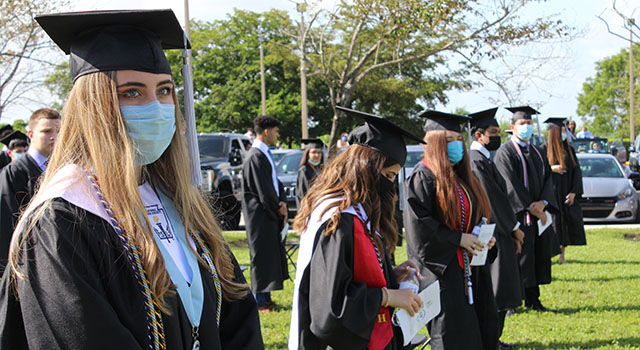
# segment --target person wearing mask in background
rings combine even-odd
[[[300,208],[300,204],[304,196],[312,185],[314,180],[321,172],[324,166],[324,157],[323,153],[324,145],[323,141],[319,139],[301,139],[301,143],[305,144],[305,148],[298,171],[295,191],[297,208]]]
[[[460,124],[469,121],[468,117],[429,110],[420,115],[427,118],[425,125],[425,155],[423,161],[416,166],[412,174],[406,181],[406,202],[404,217],[408,257],[417,261],[425,278],[421,285],[422,289],[437,280],[440,284],[441,313],[427,324],[431,340],[431,348],[435,350],[463,349],[468,350],[494,349],[498,348],[497,311],[489,273],[482,273],[480,268],[469,265],[474,254],[485,247],[473,232],[476,227],[483,222],[483,218],[490,220],[492,215],[486,191],[471,170],[469,158],[464,146]],[[486,246],[490,249],[487,263],[495,259],[495,250],[491,249],[497,240],[492,237]]]
[[[490,273],[497,306],[498,318],[498,336],[501,336],[508,311],[516,308],[522,304],[522,298],[518,258],[524,239],[524,232],[522,231],[510,204],[505,181],[493,162],[490,152],[497,150],[501,146],[500,128],[495,116],[497,108],[487,110],[471,114],[471,130],[474,140],[470,148],[471,164],[472,170],[483,186],[486,192],[491,194],[489,200],[491,206],[492,222],[496,223],[494,234],[497,239],[497,259],[481,269],[487,268]],[[512,345],[500,342],[499,349],[513,349]]]
[[[511,124],[513,132],[513,137],[499,148],[494,159],[495,165],[505,180],[509,197],[509,202],[520,224],[520,228],[525,234],[524,242],[519,259],[521,280],[524,291],[525,308],[541,311],[549,311],[540,301],[540,285],[551,283],[551,260],[553,243],[555,236],[551,228],[547,228],[541,235],[538,231],[538,221],[547,224],[547,210],[551,214],[557,213],[557,207],[553,191],[552,172],[545,153],[529,142],[533,134],[531,114],[539,114],[536,110],[528,106],[506,108],[513,113]]]
[[[27,154],[6,166],[0,174],[0,270],[3,271],[8,257],[9,245],[21,211],[28,204],[35,193],[39,178],[47,168],[47,164],[55,143],[60,127],[61,119],[60,115],[55,109],[43,108],[35,111],[31,116],[28,123],[29,129],[27,133],[31,141]]]
[[[343,132],[341,135],[340,139],[337,142],[336,147],[339,149],[343,149],[348,147],[349,145],[349,143],[347,139],[348,134]]]
[[[16,130],[9,135],[3,140],[8,142],[8,149],[7,154],[11,157],[11,161],[14,161],[19,158],[23,156],[27,151],[29,147],[28,136],[21,132]]]
[[[549,118],[544,122],[548,125],[549,139],[544,149],[553,173],[552,178],[554,191],[559,208],[559,212],[554,219],[553,226],[558,238],[561,252],[558,262],[563,265],[566,261],[565,254],[565,248],[569,245],[586,245],[586,239],[582,211],[579,203],[579,199],[583,192],[582,173],[575,152],[568,142],[568,136],[563,123],[567,118]]]
[[[393,215],[396,198],[393,182],[405,161],[407,152],[404,137],[421,140],[383,118],[349,109],[337,107],[348,115],[364,119],[365,124],[354,129],[349,136],[350,147],[336,157],[321,174],[305,197],[294,223],[294,229],[302,234],[297,263],[289,341],[289,350],[310,349],[346,349],[401,350],[403,346],[401,331],[392,325],[393,309],[402,308],[414,315],[421,306],[421,298],[412,289],[398,289],[399,285],[416,265],[412,260],[393,268],[390,259],[397,237]]]
[[[0,170],[10,163],[12,160],[8,153],[8,146],[10,141],[3,140],[14,131],[13,127],[7,124],[0,128],[0,142],[4,144],[3,148],[0,152]]]
[[[245,220],[250,257],[250,268],[252,289],[255,295],[259,310],[263,312],[272,312],[276,305],[271,299],[271,291],[283,289],[283,283],[288,277],[288,268],[283,240],[280,235],[287,221],[288,214],[283,186],[277,177],[275,164],[269,147],[276,144],[279,134],[279,120],[269,116],[259,116],[254,119],[254,129],[256,136],[248,155],[243,165],[242,178],[242,207]]]
[[[70,53],[70,64],[73,86],[65,103],[61,131],[40,188],[21,219],[12,242],[10,266],[4,273],[0,295],[0,347],[4,349],[90,349],[251,350],[264,348],[256,304],[205,197],[193,182],[191,154],[198,154],[188,139],[195,141],[195,123],[181,115],[170,66],[163,49],[189,46],[179,23],[172,10],[143,10],[65,13],[37,16],[36,20],[63,50]]]

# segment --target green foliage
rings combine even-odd
[[[587,78],[583,86],[583,90],[578,97],[577,115],[582,116],[588,127],[595,135],[606,137],[620,137],[629,135],[629,112],[630,108],[629,91],[629,50],[624,48],[621,52],[596,63],[596,76]],[[640,78],[640,46],[636,44],[634,48],[634,74],[636,79]],[[640,116],[640,88],[636,87],[634,95],[636,103],[635,113],[636,123]],[[636,125],[636,135],[639,130]]]
[[[640,325],[639,321],[640,299],[636,296],[640,286],[640,274],[637,267],[640,263],[640,242],[624,241],[623,234],[632,230],[591,230],[587,228],[588,246],[569,246],[566,251],[568,264],[563,265],[553,264],[553,283],[541,287],[541,301],[545,306],[558,310],[558,313],[544,313],[528,311],[521,307],[516,314],[507,318],[501,340],[515,344],[522,350],[637,349],[640,342]],[[272,298],[280,307],[271,314],[260,314],[262,333],[266,349],[285,349],[287,345],[293,292],[293,283],[289,280],[284,283],[284,290],[272,292]],[[224,232],[225,238],[229,243],[240,265],[249,266],[249,256],[245,232]],[[396,261],[401,262],[407,259],[406,244],[396,250]],[[292,231],[287,240],[300,239]],[[251,272],[247,270],[244,275],[249,280]],[[289,264],[293,276],[294,266]],[[425,327],[420,333],[427,334]]]
[[[52,108],[59,110],[61,110],[64,103],[67,99],[70,92],[73,86],[73,82],[69,67],[68,61],[64,61],[56,66],[53,72],[47,75],[45,79],[44,84],[48,89],[57,99],[53,104]]]
[[[13,129],[16,130],[20,131],[26,134],[26,128],[28,124],[28,122],[24,120],[18,119],[16,120],[14,120],[14,122],[12,124]]]

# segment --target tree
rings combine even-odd
[[[343,116],[335,110],[335,106],[343,106],[360,108],[356,96],[359,86],[373,74],[387,69],[387,76],[393,76],[395,80],[415,79],[406,73],[406,65],[417,65],[429,74],[442,70],[451,71],[444,59],[443,53],[455,53],[460,55],[459,70],[453,70],[452,76],[439,79],[434,83],[445,84],[440,91],[456,86],[454,77],[459,77],[458,84],[469,84],[463,73],[467,69],[483,72],[480,60],[500,58],[509,48],[527,44],[534,41],[566,36],[570,30],[558,20],[550,18],[539,18],[529,23],[522,23],[518,17],[528,0],[505,0],[493,7],[488,7],[479,1],[437,0],[427,3],[417,0],[398,1],[390,0],[357,0],[352,2],[340,1],[335,12],[325,16],[324,21],[320,20],[310,36],[310,48],[306,56],[313,73],[327,85],[334,110],[330,141],[330,154],[335,151],[334,147],[340,132],[340,126]],[[436,94],[431,97],[441,98],[446,102],[446,96]],[[374,111],[380,108],[380,103],[376,103]],[[412,108],[400,112],[408,113]]]
[[[596,63],[596,76],[587,78],[583,85],[583,89],[578,98],[577,114],[580,115],[594,134],[613,137],[627,137],[629,133],[629,54],[628,49],[623,49],[617,54]],[[636,77],[640,77],[640,45],[635,44],[633,53],[634,59],[634,72]],[[635,89],[635,100],[638,101],[640,96],[640,89]],[[640,113],[637,108],[635,112],[636,120],[639,120]]]
[[[53,95],[58,99],[53,103],[52,108],[59,110],[61,110],[63,105],[67,98],[73,86],[73,82],[68,61],[64,61],[56,66],[53,72],[48,75],[45,79],[44,84]]]
[[[65,0],[46,1],[24,0],[2,0],[0,4],[0,36],[3,40],[0,44],[0,118],[2,117],[2,113],[7,107],[24,99],[26,94],[40,85],[39,72],[43,65],[49,65],[45,57],[47,49],[51,47],[51,43],[45,36],[39,26],[33,19],[36,14],[53,12],[57,9],[67,5]]]

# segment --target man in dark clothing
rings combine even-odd
[[[29,203],[35,192],[40,176],[46,169],[46,165],[51,154],[60,127],[61,117],[57,111],[47,108],[43,108],[34,112],[30,118],[28,135],[31,140],[31,144],[25,155],[12,162],[4,168],[0,174],[0,273],[3,272],[7,262],[10,242],[21,211]]]
[[[470,151],[472,171],[480,181],[489,195],[492,221],[496,223],[494,235],[498,239],[496,243],[498,247],[496,260],[484,267],[490,272],[498,311],[498,331],[501,336],[507,311],[521,305],[522,298],[518,258],[524,238],[524,232],[519,229],[520,225],[517,220],[510,203],[505,182],[492,160],[491,151],[495,151],[500,147],[501,141],[499,124],[494,118],[497,108],[487,110],[471,114],[472,134],[474,138]],[[511,345],[500,342],[500,349],[512,349]]]
[[[9,147],[8,142],[3,142],[6,137],[11,134],[14,130],[12,126],[8,124],[0,128],[0,142],[4,143],[7,147],[8,145]],[[0,170],[10,163],[11,162],[11,158],[7,151],[8,150],[1,150],[0,153]]]
[[[283,281],[288,278],[288,269],[284,247],[284,242],[281,238],[281,232],[287,219],[287,209],[282,184],[278,181],[274,161],[268,146],[275,145],[279,134],[279,121],[273,117],[261,116],[254,119],[254,127],[256,138],[243,165],[242,194],[242,205],[250,253],[252,290],[256,295],[256,299],[260,311],[270,312],[275,305],[271,300],[270,292],[274,290],[281,290],[283,286]]]
[[[526,234],[519,259],[520,273],[524,290],[525,307],[541,311],[548,311],[540,302],[540,294],[539,285],[551,283],[551,265],[552,247],[555,236],[551,226],[539,234],[538,221],[546,225],[547,217],[547,211],[553,213],[557,212],[552,180],[552,173],[545,153],[529,142],[533,133],[531,114],[538,114],[533,108],[527,106],[507,108],[513,113],[511,125],[513,132],[513,137],[499,148],[495,156],[495,165],[506,181],[509,202],[520,224],[520,229]]]

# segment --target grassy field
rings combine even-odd
[[[517,344],[519,349],[640,349],[640,242],[625,240],[622,235],[638,231],[601,229],[603,230],[587,230],[588,245],[583,247],[568,247],[566,265],[553,264],[553,283],[541,287],[541,302],[548,307],[559,311],[555,313],[528,312],[522,308],[514,315],[507,319],[502,341]],[[289,327],[293,289],[293,283],[287,280],[284,290],[272,293],[272,298],[281,307],[271,314],[261,314],[262,333],[267,349],[286,349]],[[228,232],[224,235],[230,243],[240,264],[249,266],[249,255],[244,232]],[[396,252],[397,261],[404,261],[407,255],[403,247]],[[293,265],[289,265],[291,274],[295,273]],[[289,239],[297,239],[291,233]],[[245,271],[248,280],[250,271]]]

